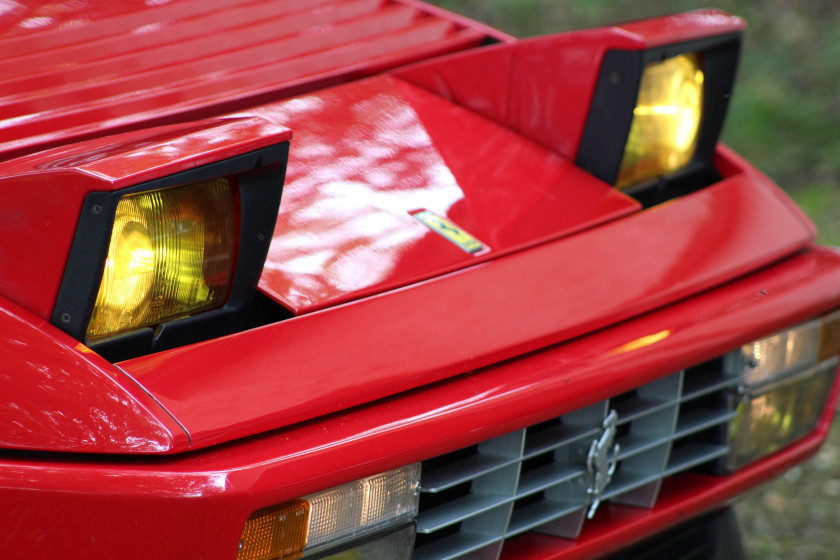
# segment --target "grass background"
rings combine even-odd
[[[840,245],[840,2],[836,0],[715,0],[714,6],[744,17],[748,23],[738,77],[722,139],[783,187],[818,225],[820,243]],[[787,472],[784,476],[748,494],[736,507],[750,559],[823,560],[840,558],[840,426],[836,426],[826,444],[816,458]],[[522,37],[596,26],[710,6],[686,0],[430,0],[436,4]]]

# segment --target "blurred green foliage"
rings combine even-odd
[[[716,0],[714,6],[745,18],[748,24],[737,83],[722,139],[787,190],[818,224],[821,242],[840,245],[840,3],[836,0],[750,0]],[[436,4],[481,21],[517,36],[529,36],[606,25],[611,23],[709,7],[703,3],[685,0],[431,0]]]
[[[840,557],[840,536],[838,532],[838,510],[837,503],[840,498],[840,428],[836,419],[828,440],[818,455],[812,460],[793,468],[776,480],[749,493],[736,507],[740,525],[745,536],[745,544],[750,560],[831,560]]]

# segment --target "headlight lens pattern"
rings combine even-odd
[[[88,339],[96,339],[159,323],[166,320],[221,306],[229,294],[236,248],[234,191],[229,179],[222,178],[200,183],[128,195],[118,203],[102,279],[87,332]]]

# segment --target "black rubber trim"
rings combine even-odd
[[[702,118],[695,155],[685,169],[675,174],[683,177],[695,174],[707,174],[724,122],[734,83],[743,35],[739,32],[711,37],[640,51],[610,50],[604,56],[575,162],[580,167],[609,184],[615,184],[631,124],[643,71],[647,64],[682,54],[693,53],[700,55],[704,72],[704,96]]]
[[[577,155],[575,164],[611,185],[615,182],[631,125],[644,66],[643,61],[644,55],[643,51],[633,51],[611,50],[604,54],[601,69]]]
[[[52,324],[81,341],[111,361],[117,361],[235,332],[245,320],[271,241],[278,213],[290,145],[286,142],[117,191],[89,193],[85,199],[51,320]],[[154,328],[144,328],[94,341],[86,340],[86,332],[101,280],[118,202],[126,195],[213,179],[220,177],[230,177],[237,187],[240,210],[240,226],[237,259],[230,296],[221,308],[162,323]]]

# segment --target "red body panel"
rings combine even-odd
[[[200,447],[294,423],[430,383],[566,340],[674,302],[772,262],[803,247],[814,235],[813,229],[789,208],[762,176],[747,170],[714,186],[671,203],[605,225],[581,235],[569,237],[388,294],[216,340],[132,360],[120,364],[183,422],[192,437],[193,445]]]
[[[390,77],[376,77],[256,109],[257,113],[286,124],[295,130],[294,148],[288,169],[281,210],[260,285],[264,292],[299,314],[415,282],[492,259],[553,238],[569,235],[640,209],[639,203],[587,174],[568,161],[501,126],[416,87]],[[471,255],[416,220],[411,213],[425,209],[447,218],[480,240],[486,249]]]
[[[0,61],[0,121],[0,156],[20,155],[26,151],[85,137],[180,119],[219,115],[221,106],[231,110],[315,87],[315,83],[334,83],[439,54],[476,46],[489,37],[487,28],[462,19],[452,20],[439,10],[428,11],[421,3],[374,0],[273,0],[225,2],[190,1],[141,3],[94,2],[83,9],[69,4],[18,5],[4,14],[8,21],[0,45],[5,60]]]
[[[840,251],[813,246],[814,227],[770,181],[722,145],[713,162],[723,180],[650,210],[573,166],[604,52],[612,48],[639,50],[741,31],[743,21],[716,11],[697,12],[523,42],[415,0],[194,0],[126,2],[8,3],[0,9],[0,316],[0,530],[2,557],[234,559],[244,522],[254,511],[371,474],[432,457],[587,406],[739,347],[750,340],[840,307]],[[288,140],[294,131],[284,202],[259,290],[296,316],[222,338],[111,364],[46,322],[51,314],[85,194],[112,191]],[[587,558],[613,551],[672,524],[714,508],[815,452],[827,432],[840,389],[837,381],[817,429],[787,448],[730,476],[682,474],[666,480],[657,506],[645,511],[605,503],[575,542],[528,533],[505,544],[504,558],[532,560]],[[468,254],[411,217],[421,208],[453,221],[484,243],[482,252]]]
[[[56,555],[69,546],[79,559],[118,556],[123,558],[182,557],[218,559],[234,557],[243,520],[255,509],[444,452],[576,408],[735,347],[749,339],[840,305],[840,252],[815,248],[722,287],[584,338],[389,399],[248,440],[186,455],[128,463],[110,459],[89,463],[51,457],[40,459],[6,457],[0,460],[0,487],[6,487],[0,525],[14,528],[0,538],[9,558]],[[577,545],[548,537],[526,536],[510,543],[509,555],[516,558],[583,558],[610,551],[663,526],[708,509],[814,453],[828,428],[837,394],[837,386],[816,432],[787,449],[730,477],[685,476],[672,481],[663,489],[659,505],[651,511],[604,505]],[[652,344],[624,351],[637,337],[667,329],[671,334]],[[613,371],[618,367],[627,374],[618,385]]]
[[[32,448],[33,443],[43,449],[95,453],[129,452],[152,453],[188,445],[187,433],[150,396],[110,364],[56,328],[6,300],[0,299],[0,393],[0,448]]]

